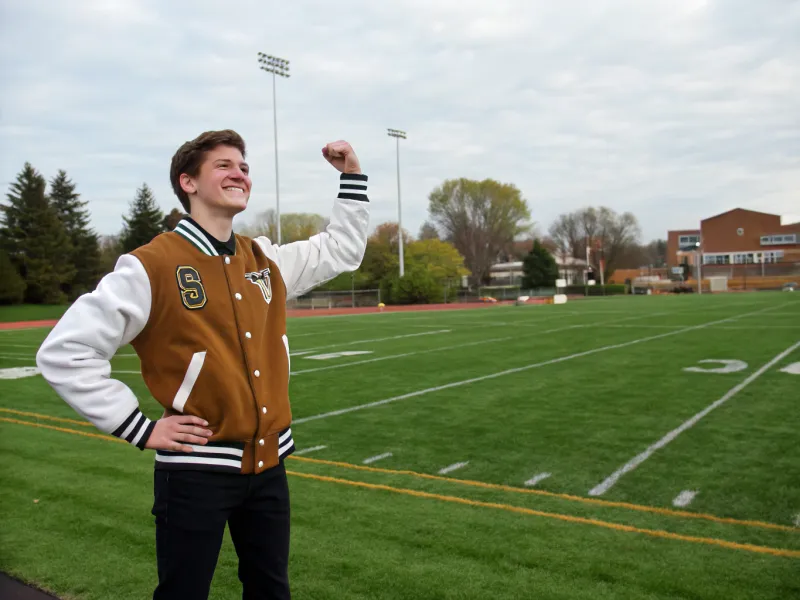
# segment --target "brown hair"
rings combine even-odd
[[[196,177],[205,158],[206,153],[221,145],[227,145],[238,149],[244,158],[246,153],[244,140],[238,133],[232,130],[223,130],[219,131],[206,131],[193,140],[185,142],[177,151],[172,158],[170,172],[170,179],[173,189],[186,213],[190,213],[190,202],[187,194],[180,185],[180,176],[185,173],[192,177]]]

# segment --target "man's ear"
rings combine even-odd
[[[197,187],[193,179],[187,174],[183,172],[180,176],[179,180],[182,190],[188,194],[192,194],[197,191]]]

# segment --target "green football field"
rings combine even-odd
[[[788,292],[720,295],[632,297],[576,301],[560,306],[504,306],[478,310],[428,311],[294,319],[289,322],[293,435],[299,451],[287,461],[292,499],[291,582],[297,599],[733,599],[800,599],[800,296]],[[156,580],[152,494],[153,456],[106,436],[84,422],[29,368],[47,329],[0,331],[0,511],[0,570],[70,599],[139,599],[151,596]],[[132,348],[123,348],[112,362],[113,375],[132,387],[149,417],[157,418],[162,411],[144,388]],[[241,598],[234,547],[226,537],[212,588],[212,599]]]

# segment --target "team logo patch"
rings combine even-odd
[[[207,301],[207,296],[198,271],[194,267],[188,266],[179,266],[176,271],[176,276],[181,296],[182,303],[187,309],[194,310],[203,308]]]
[[[271,303],[272,293],[270,277],[270,269],[267,268],[257,272],[246,273],[245,278],[253,284],[258,286],[267,304]]]

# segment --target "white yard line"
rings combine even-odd
[[[7,348],[5,347],[26,348],[32,348],[37,349],[41,346],[39,345],[25,344],[11,344],[4,343],[0,344],[0,350]]]
[[[525,482],[524,485],[529,487],[537,485],[541,481],[550,477],[552,473],[546,472],[540,473]]]
[[[800,325],[754,325],[750,326],[721,326],[714,328],[721,330],[749,330],[778,329],[782,330],[789,329],[800,329]],[[661,325],[639,324],[625,324],[621,325],[609,324],[602,324],[597,327],[620,328],[643,328],[666,329],[675,329],[689,326],[684,324],[678,325]]]
[[[442,329],[440,330],[400,335],[380,338],[376,338],[344,342],[323,346],[299,350],[298,353],[291,353],[292,356],[299,355],[300,352],[306,353],[313,352],[324,349],[368,343],[377,342],[416,337],[452,332],[450,329]]]
[[[370,363],[400,358],[417,355],[437,352],[473,346],[519,339],[518,335],[496,338],[424,350],[410,352],[380,357],[317,368],[304,369],[296,371],[292,371],[290,375],[295,375],[313,372],[343,368]],[[602,326],[603,324],[593,324],[582,324],[570,325],[553,329],[536,332],[540,335],[559,332],[579,328]],[[619,320],[621,321],[642,318],[642,316],[634,316]]]
[[[665,446],[675,439],[682,433],[692,427],[709,413],[726,402],[733,397],[777,363],[800,347],[800,342],[797,343],[780,353],[716,401],[667,434],[621,467],[588,492],[592,497],[602,495],[615,485],[622,476],[634,470],[651,456],[656,451]]]
[[[295,339],[301,337],[328,335],[334,335],[364,331],[373,331],[374,327],[369,328],[365,327],[362,328],[334,330],[328,329],[315,332],[309,332],[293,334],[289,333],[288,335],[290,339]]]
[[[327,446],[323,445],[320,445],[316,446],[302,449],[294,452],[295,455],[303,455],[309,453],[318,451],[327,448]]]
[[[391,457],[393,454],[390,452],[386,453],[384,453],[379,455],[368,458],[363,460],[363,464],[370,464],[383,459]]]
[[[685,507],[689,505],[694,499],[698,492],[691,490],[684,490],[673,500],[672,504],[677,507]]]
[[[437,474],[443,475],[467,466],[469,464],[469,460],[464,462],[461,462],[450,465],[439,470]]]
[[[343,415],[352,412],[376,407],[391,403],[448,389],[488,380],[508,375],[563,362],[615,349],[624,348],[637,344],[664,338],[696,330],[731,321],[753,313],[744,313],[744,315],[738,315],[702,324],[622,343],[605,346],[582,352],[485,375],[477,377],[428,388],[376,401],[349,407],[294,420],[296,424]],[[781,305],[770,307],[754,312],[763,312],[776,309]]]
[[[16,355],[0,355],[0,359],[13,360],[20,360],[24,361],[35,362],[35,358],[30,356]]]
[[[519,338],[516,335],[503,338],[497,338],[441,347],[386,356],[350,362],[336,365],[292,371],[291,375],[295,375],[355,366],[370,363],[410,356],[436,352],[478,345],[510,340]]]

